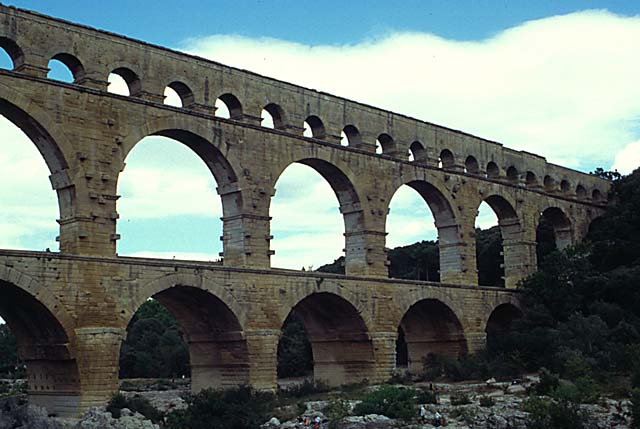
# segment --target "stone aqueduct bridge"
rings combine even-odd
[[[609,184],[601,179],[547,163],[542,157],[505,148],[500,144],[337,97],[116,35],[18,9],[0,6],[0,44],[14,60],[14,70],[0,70],[0,112],[28,135],[44,156],[59,203],[59,253],[0,250],[0,313],[16,335],[21,356],[27,363],[31,400],[63,416],[103,402],[118,387],[118,355],[128,322],[140,305],[153,296],[177,315],[189,346],[194,389],[243,383],[262,389],[276,388],[277,345],[283,322],[293,308],[302,316],[313,346],[315,377],[335,384],[388,379],[395,366],[395,345],[399,326],[403,328],[408,345],[409,365],[418,368],[426,352],[462,353],[482,347],[488,330],[506,328],[518,311],[514,284],[535,269],[536,225],[544,212],[554,225],[558,245],[565,246],[584,235],[591,221],[602,212]],[[139,140],[150,135],[168,136],[188,146],[206,163],[217,183],[223,207],[223,264],[121,257],[116,254],[117,184],[127,156]],[[278,176],[295,161],[312,167],[329,182],[336,194],[344,220],[346,276],[270,268],[270,202]],[[393,192],[406,183],[426,200],[434,216],[439,235],[441,283],[389,280],[385,247],[385,222]],[[506,288],[477,287],[474,223],[480,202],[485,201],[496,211],[502,231]],[[49,59],[59,59],[74,73],[73,84],[47,79]],[[107,76],[113,72],[125,78],[131,96],[108,93]],[[182,108],[163,105],[165,86],[173,88],[181,96]],[[218,98],[228,106],[230,119],[216,118],[214,104]],[[274,117],[274,129],[260,126],[263,107]],[[312,128],[313,138],[302,135],[304,120]],[[342,131],[348,136],[348,147],[339,144]],[[376,155],[376,139],[384,151]]]

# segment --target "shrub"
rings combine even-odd
[[[451,417],[462,420],[468,424],[472,424],[476,416],[475,410],[470,408],[456,408],[450,411],[450,415]]]
[[[437,404],[438,402],[438,398],[435,392],[434,392],[430,390],[420,390],[417,395],[417,402],[420,404]]]
[[[308,396],[318,393],[322,393],[326,392],[330,389],[321,382],[315,382],[306,378],[303,383],[286,389],[279,392],[280,396],[287,398],[296,398]]]
[[[246,386],[231,390],[219,391],[209,389],[201,391],[197,394],[187,398],[187,409],[172,412],[167,417],[166,429],[206,429],[213,428],[222,429],[257,428],[270,418],[269,412],[274,402],[274,396],[267,393],[254,392]]]
[[[632,393],[632,403],[631,407],[632,419],[632,428],[640,429],[640,388],[635,388]]]
[[[112,397],[106,408],[106,411],[110,412],[114,418],[118,419],[121,415],[121,409],[126,408],[133,412],[137,412],[143,415],[148,419],[154,422],[160,422],[163,418],[163,414],[153,406],[151,404],[148,400],[138,395],[131,398],[127,398],[123,394],[118,393]]]
[[[349,403],[341,399],[331,401],[325,410],[325,415],[330,419],[329,428],[333,429],[337,427],[338,423],[342,421],[346,417],[350,414],[350,408]]]
[[[542,368],[539,375],[540,379],[538,383],[534,387],[534,392],[538,395],[551,395],[552,391],[559,387],[560,381],[558,376],[549,372],[546,368]]]
[[[640,363],[633,373],[631,379],[631,384],[633,388],[640,388]]]
[[[496,402],[495,402],[494,398],[487,396],[482,396],[479,398],[479,402],[480,406],[485,407],[490,407],[494,406]]]
[[[471,401],[469,397],[466,393],[464,393],[458,392],[460,393],[455,393],[451,395],[450,399],[451,403],[453,406],[466,405],[471,403]]]
[[[408,420],[416,416],[416,403],[414,390],[405,388],[383,385],[377,390],[365,395],[362,402],[357,405],[354,410],[354,415],[380,414],[390,418],[396,418]]]
[[[526,420],[526,425],[527,429],[547,429],[551,428],[558,429],[582,429],[586,420],[586,416],[580,412],[577,404],[564,401],[557,401],[536,397],[531,397],[523,404],[523,410],[529,413]]]

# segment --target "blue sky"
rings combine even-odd
[[[640,163],[640,17],[639,1],[480,1],[458,2],[414,1],[336,1],[314,2],[292,1],[111,1],[107,4],[58,0],[50,2],[14,1],[9,4],[195,54],[224,63],[329,92],[499,141],[507,146],[540,154],[551,161],[587,172],[599,166],[629,172]],[[119,184],[119,254],[211,260],[216,258],[220,248],[220,205],[213,181],[198,158],[180,145],[165,139],[147,138],[131,152]],[[293,165],[281,176],[272,205],[273,266],[296,268],[330,262],[341,254],[343,226],[334,194],[321,177],[307,167]],[[33,145],[10,124],[0,121],[0,133],[6,149],[0,155],[0,177],[17,185],[0,193],[0,247],[56,250],[57,208],[44,165]],[[393,199],[387,227],[389,247],[435,238],[433,220],[427,207],[412,190],[402,188]],[[486,207],[480,213],[477,223],[485,228],[495,223],[495,215]],[[197,197],[184,196],[183,186],[198,190]],[[172,159],[172,171],[167,173],[165,160]],[[169,183],[181,184],[168,192]]]

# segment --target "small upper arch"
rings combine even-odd
[[[409,150],[409,161],[417,162],[424,161],[426,157],[426,151],[424,145],[419,141],[415,141],[410,144]]]
[[[284,130],[286,127],[284,110],[281,107],[281,106],[275,103],[269,103],[263,108],[262,115],[262,125],[266,127],[280,130]]]
[[[357,147],[361,146],[362,142],[362,138],[360,133],[357,127],[353,125],[346,125],[343,129],[342,133],[341,144],[343,146]]]
[[[178,81],[174,81],[167,85],[167,88],[169,88],[175,92],[179,98],[181,103],[181,107],[187,107],[192,106],[195,102],[195,98],[193,93],[191,89],[185,83]]]
[[[73,55],[68,53],[57,53],[56,55],[52,56],[51,60],[58,61],[64,65],[68,69],[71,74],[73,78],[72,82],[77,82],[83,78],[85,74],[84,68],[79,59]]]
[[[326,132],[325,127],[321,119],[318,116],[312,115],[305,120],[305,136],[312,137],[318,139],[324,139],[326,136]]]
[[[443,149],[440,154],[439,157],[439,166],[442,168],[449,168],[454,166],[455,164],[455,159],[454,155],[452,151],[448,149]]]
[[[111,76],[109,80],[110,81],[108,91],[117,94],[131,96],[137,96],[141,91],[141,81],[137,73],[125,66],[114,68],[109,75],[115,75],[126,85],[126,88],[119,88],[117,82],[112,81]]]
[[[563,179],[560,184],[560,188],[562,192],[566,194],[570,193],[572,188],[571,184],[567,179]]]
[[[582,184],[578,184],[576,188],[576,196],[581,199],[585,198],[587,193],[586,189]]]
[[[507,168],[506,173],[507,180],[513,183],[517,183],[519,181],[519,177],[520,177],[518,169],[514,166],[511,166]]]
[[[526,173],[525,180],[526,185],[530,187],[537,186],[538,184],[538,179],[535,173],[531,171],[527,171]]]
[[[4,50],[12,61],[12,70],[14,70],[23,64],[24,60],[24,54],[21,48],[11,39],[4,37],[0,37],[0,49]]]
[[[386,154],[390,152],[393,148],[394,142],[393,138],[387,133],[383,133],[378,136],[377,141],[377,146],[379,143],[379,148],[377,148],[376,153],[381,154]]]
[[[551,192],[555,191],[557,187],[556,181],[553,177],[549,175],[545,175],[543,182],[543,185],[546,191]]]
[[[496,163],[492,161],[489,161],[486,167],[486,172],[487,178],[495,179],[499,177],[500,175],[500,169]]]
[[[243,118],[243,110],[242,105],[238,98],[234,95],[230,93],[224,93],[218,97],[215,103],[215,116],[222,117],[227,119],[240,120]]]
[[[465,164],[465,168],[466,172],[473,174],[478,174],[479,172],[479,165],[477,160],[474,156],[470,155],[466,157]]]
[[[592,191],[592,201],[595,202],[603,202],[604,200],[604,194],[597,188]]]

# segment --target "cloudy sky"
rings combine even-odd
[[[339,95],[502,142],[509,147],[541,154],[551,161],[587,172],[598,166],[627,173],[640,164],[640,4],[635,1],[485,1],[481,2],[381,1],[217,1],[110,1],[108,7],[70,1],[40,2],[14,1],[15,5],[203,56],[224,63]],[[167,139],[147,138],[131,152],[119,184],[119,254],[213,260],[221,250],[221,209],[215,183],[200,160],[181,145]],[[273,266],[293,268],[323,265],[341,255],[343,225],[335,196],[322,178],[306,166],[293,165],[280,177],[272,204]],[[57,207],[45,166],[33,144],[7,120],[0,122],[3,150],[0,154],[0,172],[3,182],[0,211],[0,248],[55,249]],[[401,189],[393,199],[388,224],[388,248],[436,237],[428,206],[410,189]],[[482,209],[477,224],[486,227],[496,222],[490,209]],[[52,64],[53,78],[65,78]],[[6,59],[1,59],[0,66],[10,67]]]

